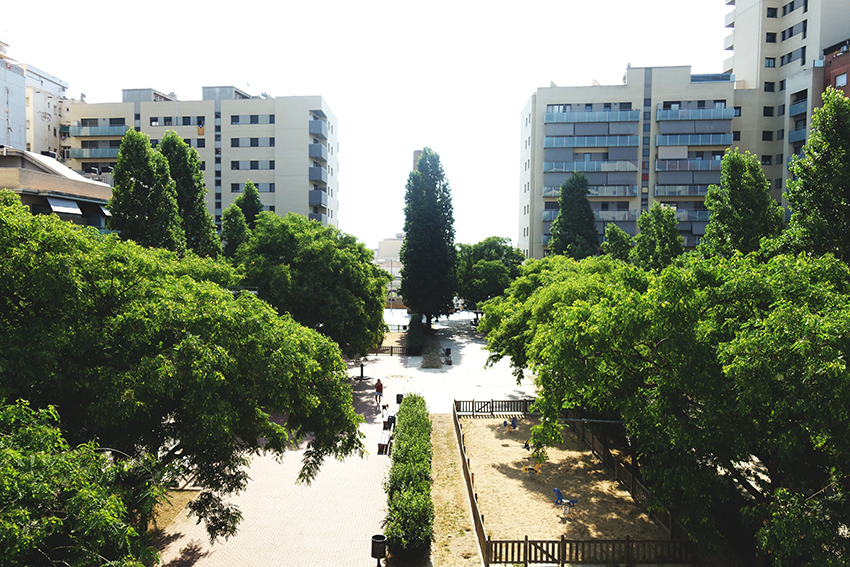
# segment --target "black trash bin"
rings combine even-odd
[[[396,398],[396,402],[397,404],[401,404],[403,399],[403,394],[397,394]]]
[[[451,356],[451,348],[446,348],[445,351],[445,355],[447,358]]]
[[[372,538],[371,557],[379,560],[386,557],[386,536],[379,534],[377,535],[373,535]],[[378,565],[380,565],[380,561],[378,561]]]

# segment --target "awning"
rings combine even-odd
[[[51,209],[54,213],[81,215],[83,214],[76,202],[71,200],[49,197],[48,196],[47,200]]]
[[[105,217],[110,217],[112,216],[111,213],[105,206],[101,205],[100,204],[100,208]]]

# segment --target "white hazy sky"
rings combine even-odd
[[[492,235],[517,239],[520,162],[520,111],[538,87],[621,83],[627,66],[691,65],[693,73],[717,73],[731,52],[723,52],[724,16],[733,9],[723,0],[537,0],[493,2],[461,0],[383,1],[292,0],[224,2],[185,0],[130,2],[99,0],[72,3],[49,0],[33,3],[0,0],[0,39],[9,45],[7,55],[67,81],[72,98],[85,93],[88,102],[119,102],[122,88],[149,88],[176,93],[180,100],[200,100],[202,86],[234,85],[253,95],[322,95],[338,117],[340,228],[372,247],[403,230],[404,189],[415,150],[428,145],[439,154],[452,190],[457,242],[474,243]]]

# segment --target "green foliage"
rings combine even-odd
[[[535,406],[543,415],[543,425],[534,431],[532,440],[543,442],[561,432],[556,420],[564,407],[623,419],[643,476],[659,499],[684,511],[683,521],[697,540],[710,543],[716,534],[712,509],[731,495],[725,483],[747,496],[740,513],[749,520],[762,548],[777,557],[815,558],[846,549],[847,540],[837,525],[847,525],[850,451],[850,375],[845,364],[850,342],[850,267],[830,257],[777,256],[767,261],[739,254],[727,259],[690,257],[661,271],[646,271],[604,258],[575,263],[546,260],[529,264],[506,296],[484,306],[491,360],[510,355],[515,369],[531,368],[541,391]],[[804,564],[822,564],[809,558]]]
[[[721,186],[710,185],[704,204],[710,212],[710,219],[699,245],[699,251],[708,256],[716,255],[731,256],[736,250],[745,254],[759,250],[761,238],[777,238],[784,228],[784,213],[782,207],[769,194],[770,184],[765,175],[758,158],[748,152],[741,154],[737,148],[727,150],[722,160]]]
[[[201,167],[201,161],[196,151],[185,143],[183,139],[174,131],[168,131],[159,142],[157,149],[168,161],[170,175],[175,184],[178,213],[182,221],[182,225],[186,240],[187,248],[202,257],[218,258],[221,254],[221,245],[212,216],[208,211],[205,204],[205,196],[207,192]]]
[[[786,197],[792,212],[788,230],[783,237],[785,249],[795,252],[804,251],[820,255],[830,253],[850,264],[850,100],[841,92],[829,87],[823,96],[823,107],[814,110],[809,136],[800,158],[793,158],[788,168],[794,179],[788,182]]]
[[[586,257],[596,254],[599,238],[594,214],[587,197],[589,193],[588,180],[584,173],[576,172],[562,184],[558,197],[559,212],[551,226],[551,232],[552,238],[549,246],[551,251],[556,254],[564,254],[579,260]]]
[[[129,516],[122,495],[122,478],[127,470],[126,463],[114,463],[92,443],[85,443],[72,449],[61,435],[58,415],[54,407],[33,411],[25,401],[0,408],[0,507],[0,566],[51,566],[59,564],[73,566],[113,565],[125,567],[140,567],[157,557],[156,551],[146,545],[145,538],[128,521]]]
[[[385,333],[383,314],[389,274],[373,263],[373,253],[350,235],[292,212],[282,218],[270,213],[261,213],[257,219],[251,240],[237,251],[236,258],[245,276],[244,285],[257,286],[261,298],[267,301],[281,313],[287,313],[304,326],[315,329],[338,343],[348,356],[362,355],[381,342]]]
[[[390,552],[396,556],[407,556],[425,551],[431,540],[433,528],[434,510],[431,495],[431,462],[432,458],[431,433],[431,423],[424,397],[412,393],[404,398],[398,412],[392,452],[392,464],[384,487],[388,497],[388,510],[385,533]]]
[[[629,256],[632,246],[631,237],[617,225],[613,223],[608,223],[605,229],[605,240],[601,245],[603,253],[607,254],[616,259],[627,262],[629,261]]]
[[[421,314],[411,314],[408,326],[407,337],[407,351],[409,355],[417,356],[421,355],[424,348],[425,338],[425,333]]]
[[[335,344],[248,294],[233,295],[212,281],[231,280],[231,272],[215,268],[211,260],[173,261],[166,253],[146,249],[59,220],[54,216],[33,216],[18,202],[0,208],[0,313],[0,399],[28,399],[36,407],[56,406],[62,413],[65,436],[71,446],[95,440],[131,461],[148,463],[149,472],[139,471],[125,478],[127,509],[139,512],[135,528],[145,529],[152,487],[176,477],[191,478],[204,492],[191,508],[206,524],[211,537],[233,535],[239,518],[238,510],[223,503],[223,497],[245,488],[248,478],[244,468],[252,456],[267,450],[281,456],[290,442],[311,436],[300,473],[301,480],[312,480],[325,457],[363,453],[358,425],[363,419],[354,412],[345,364]],[[286,417],[282,426],[268,419],[272,413]],[[197,275],[209,281],[195,280],[185,274]]]
[[[456,255],[454,244],[453,210],[449,184],[445,177],[438,155],[429,148],[424,148],[417,165],[417,170],[410,173],[406,187],[405,202],[405,236],[400,253],[403,267],[399,292],[408,307],[426,317],[426,324],[429,329],[433,317],[449,314],[452,307],[455,289]]]
[[[242,209],[234,204],[224,210],[222,217],[222,233],[221,237],[224,243],[223,252],[227,258],[233,258],[239,246],[248,242],[251,236],[251,230],[248,226]]]
[[[520,267],[525,259],[521,251],[512,246],[509,238],[490,237],[474,245],[457,244],[457,280],[458,295],[465,300],[467,309],[475,309],[479,303],[503,293],[512,280],[518,276]]]
[[[258,190],[251,180],[247,180],[244,186],[242,194],[234,200],[234,205],[242,210],[248,227],[252,230],[254,229],[257,216],[263,211],[264,207],[260,199]]]
[[[649,210],[642,213],[637,221],[639,232],[633,239],[634,246],[629,253],[629,257],[632,263],[643,269],[659,271],[672,263],[674,259],[684,253],[683,238],[680,234],[675,210],[656,201]]]
[[[183,253],[187,245],[179,214],[175,184],[169,173],[169,166],[166,158],[152,149],[149,136],[129,129],[122,140],[113,174],[115,185],[108,206],[112,216],[108,219],[109,228],[119,231],[123,239],[132,240],[143,246],[164,248]]]

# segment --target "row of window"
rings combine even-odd
[[[231,138],[231,148],[248,147],[275,147],[275,137],[269,137],[267,138]]]
[[[275,124],[275,115],[272,114],[268,115],[231,115],[231,125],[248,124]]]
[[[231,170],[275,170],[275,160],[243,160],[241,161],[231,161]]]
[[[784,154],[777,154],[775,157],[775,162],[772,155],[765,155],[761,156],[761,164],[768,166],[775,164],[776,165],[782,165],[784,161]]]
[[[273,193],[275,192],[275,183],[254,183],[255,186],[260,193],[266,192]],[[245,184],[241,183],[231,183],[231,193],[237,193],[242,192]]]
[[[581,104],[576,103],[572,104],[548,104],[546,112],[551,113],[588,112],[593,112],[594,103],[587,103]],[[632,109],[632,102],[622,102],[618,103],[602,103],[602,111],[612,111],[612,105],[617,105],[619,111],[628,111]],[[526,119],[526,126],[530,121],[530,117]],[[599,105],[597,102],[597,108]]]

